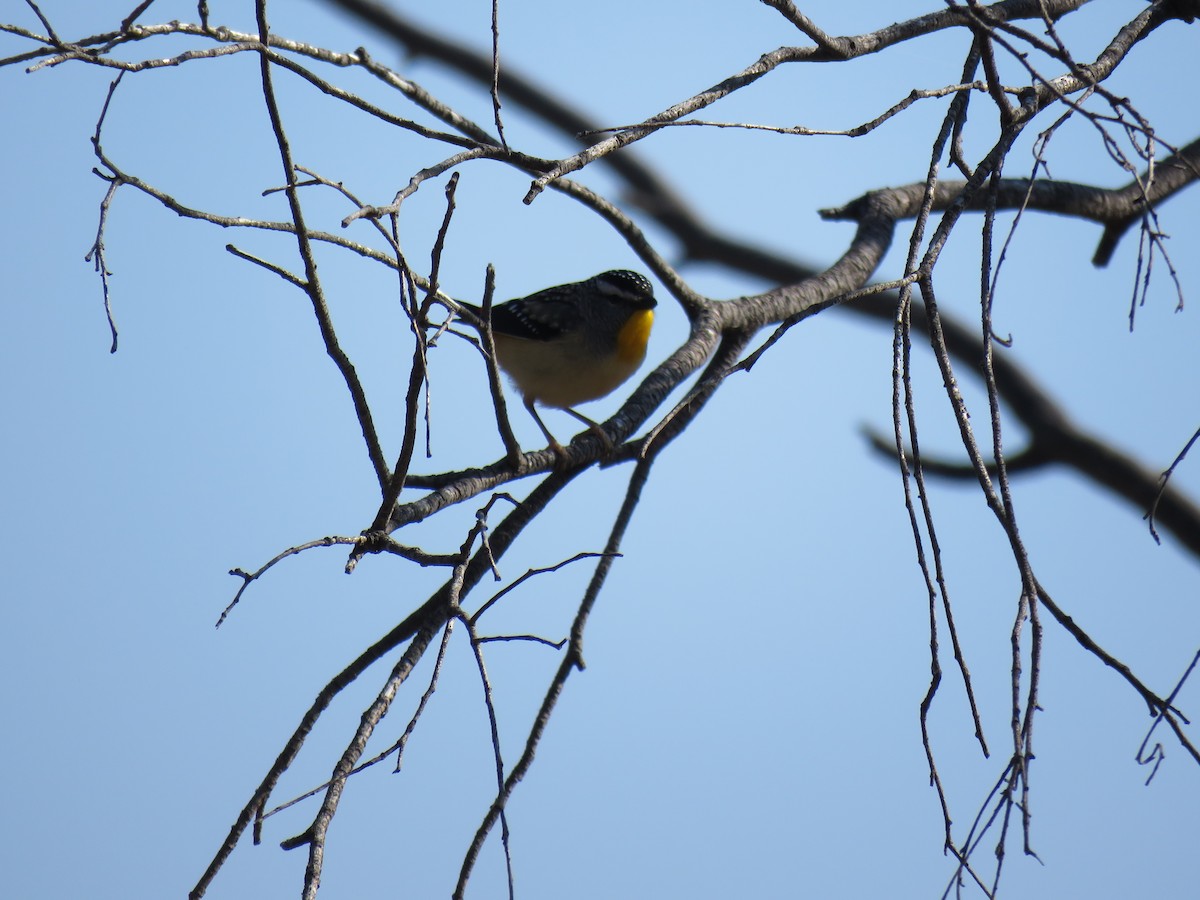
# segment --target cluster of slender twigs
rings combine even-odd
[[[328,354],[345,381],[382,497],[371,523],[360,535],[323,537],[286,549],[254,571],[232,570],[243,581],[221,622],[254,582],[289,557],[319,546],[349,546],[348,571],[366,554],[384,553],[447,570],[447,579],[420,607],[364,651],[322,689],[245,807],[191,895],[201,896],[251,824],[256,843],[265,818],[305,797],[323,794],[311,825],[283,845],[309,849],[303,896],[315,897],[323,865],[326,835],[349,777],[403,750],[436,688],[453,628],[462,625],[474,654],[493,740],[497,790],[465,855],[454,894],[462,897],[483,844],[499,823],[511,897],[514,882],[505,805],[530,766],[542,733],[572,672],[583,667],[583,633],[658,453],[688,426],[729,374],[748,370],[797,323],[835,306],[891,322],[894,335],[893,435],[873,442],[899,462],[916,555],[928,595],[931,679],[919,712],[927,764],[944,816],[945,846],[959,863],[947,892],[966,877],[988,896],[995,894],[1012,817],[1019,815],[1024,852],[1032,854],[1030,777],[1045,611],[1086,649],[1119,673],[1198,763],[1200,754],[1184,732],[1186,718],[1172,705],[1181,684],[1164,700],[1061,610],[1038,581],[1021,538],[1009,475],[1048,463],[1066,463],[1149,511],[1193,553],[1200,553],[1200,510],[1166,483],[1188,448],[1160,478],[1077,427],[1033,380],[995,350],[991,311],[1012,229],[996,255],[996,212],[1038,210],[1084,217],[1106,228],[1096,259],[1104,263],[1126,230],[1137,223],[1142,243],[1130,316],[1144,298],[1153,259],[1163,259],[1179,290],[1158,222],[1158,203],[1197,179],[1200,142],[1178,149],[1163,142],[1132,104],[1102,86],[1132,47],[1165,22],[1187,14],[1186,4],[1156,0],[1129,21],[1093,63],[1076,62],[1054,26],[1083,0],[1007,0],[986,6],[970,1],[855,37],[830,36],[786,0],[764,0],[813,43],[774,51],[713,86],[633,125],[600,127],[511,72],[500,77],[498,5],[494,2],[490,59],[428,33],[371,0],[330,0],[477,81],[491,94],[495,132],[466,118],[411,80],[374,61],[364,50],[343,54],[274,35],[267,23],[267,0],[257,0],[253,34],[210,25],[206,4],[198,4],[198,23],[136,24],[154,0],[143,2],[112,32],[66,42],[32,0],[26,0],[45,32],[0,24],[34,48],[0,64],[30,63],[31,71],[78,62],[117,70],[93,137],[99,177],[108,182],[93,252],[116,347],[104,238],[108,210],[122,187],[142,192],[178,214],[225,227],[278,231],[295,236],[300,272],[228,245],[229,252],[278,275],[307,295]],[[451,231],[458,171],[487,161],[514,167],[533,178],[526,203],[548,187],[576,200],[610,224],[673,294],[691,323],[689,338],[648,376],[604,427],[616,450],[608,456],[596,435],[580,435],[563,459],[548,451],[522,452],[509,427],[487,328],[471,339],[484,355],[505,457],[476,469],[428,475],[410,473],[423,414],[428,444],[428,355],[443,335],[454,332],[438,282],[442,254]],[[924,182],[873,192],[823,216],[855,221],[857,233],[840,259],[818,272],[709,228],[654,172],[623,149],[668,127],[738,127],[794,134],[863,136],[917,102],[949,98]],[[239,53],[258,55],[260,86],[275,137],[290,215],[283,221],[253,220],[195,208],[122,168],[105,150],[101,130],[124,76]],[[1011,710],[1008,761],[965,836],[956,837],[927,721],[942,680],[941,636],[948,635],[981,749],[989,754],[967,661],[956,629],[927,482],[930,474],[975,479],[1009,544],[1019,578],[1011,636]],[[597,560],[566,639],[481,633],[479,620],[509,591],[560,566],[532,570],[470,612],[466,599],[522,532],[581,472],[595,463],[634,463],[626,494],[602,553],[581,553],[560,564]],[[957,83],[911,93],[862,126],[839,130],[686,119],[786,64],[848,60],[946,29],[967,29],[973,38]],[[400,451],[390,465],[376,430],[366,392],[340,343],[314,260],[318,243],[336,246],[394,270],[414,339]],[[273,83],[285,71],[380,122],[452,148],[446,159],[415,174],[389,204],[369,205],[338,181],[298,164],[292,152]],[[483,650],[496,640],[526,640],[553,646],[563,653],[516,763],[506,764]],[[601,160],[626,181],[643,213],[679,239],[689,259],[707,259],[773,279],[781,286],[763,293],[719,302],[696,294],[658,252],[626,210],[566,176]],[[324,785],[270,810],[269,799],[319,717],[347,686],[397,650],[399,655]],[[925,334],[933,348],[967,457],[966,464],[927,458],[920,449],[911,367],[913,333]],[[948,237],[967,211],[983,213],[979,321],[974,329],[945,316],[937,301],[935,271]],[[1131,183],[1115,191],[1039,178],[1052,133],[1072,116],[1087,119]],[[399,224],[404,202],[426,182],[448,173],[446,208],[425,277],[415,272],[400,247]],[[502,97],[524,105],[550,125],[586,140],[580,152],[559,161],[533,157],[507,145],[500,113]],[[457,552],[435,553],[397,541],[398,529],[488,494]],[[385,752],[362,759],[373,732],[440,631],[431,678],[404,732]],[[370,103],[314,72],[316,65],[362,68],[447,129],[435,129]],[[303,192],[335,190],[349,205],[343,226],[365,219],[381,247],[314,228],[305,219]],[[980,160],[968,161],[962,139],[975,95],[989,100],[1000,135]],[[1031,177],[1007,180],[1002,169],[1015,142],[1051,109],[1060,117],[1040,134]],[[987,387],[987,436],[981,442],[959,391],[955,360]],[[904,272],[886,284],[869,284],[901,221],[912,219]],[[207,39],[212,46],[130,61],[112,51],[175,36]],[[1001,408],[1008,408],[1032,434],[1028,448],[1014,453],[1003,442]],[[1000,858],[990,879],[971,862],[984,836],[998,827]],[[515,479],[545,476],[520,503],[500,491]],[[654,418],[670,392],[700,371],[683,401]],[[1019,86],[1006,85],[1000,74],[1005,58],[1027,74]],[[1043,26],[1048,41],[1015,24],[1025,18]],[[483,291],[485,310],[491,303],[494,279],[489,269]],[[502,499],[512,506],[493,527],[492,510]],[[1058,70],[1046,75],[1030,61],[1035,54]],[[749,342],[766,327],[773,332],[749,354]],[[946,160],[963,180],[940,177]],[[1091,108],[1098,96],[1111,112]]]

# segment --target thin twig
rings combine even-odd
[[[418,703],[417,707],[400,737],[390,746],[373,757],[355,766],[348,775],[352,776],[372,767],[387,758],[394,752],[397,756],[394,772],[400,772],[404,749],[429,701],[436,689],[455,620],[451,619],[444,626],[442,640],[434,664],[429,683]],[[327,781],[263,813],[259,820],[263,821],[321,792],[330,786],[331,781]]]
[[[571,673],[584,667],[582,650],[583,634],[587,621],[609,572],[614,558],[619,555],[620,545],[649,475],[653,459],[639,461],[633,472],[620,510],[610,532],[608,541],[574,619],[568,650],[551,681],[519,759],[505,778],[465,854],[453,897],[457,900],[462,900],[469,879],[485,839],[505,811],[508,800],[529,769],[546,727]]]
[[[502,147],[508,151],[501,114],[500,79],[500,42],[499,19],[499,0],[492,0],[491,9],[492,59],[492,72],[491,97],[493,109],[493,115],[497,136]]]

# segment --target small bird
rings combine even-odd
[[[556,286],[491,307],[491,323],[497,363],[508,374],[555,453],[561,458],[566,453],[538,415],[535,404],[561,409],[583,422],[611,447],[609,439],[596,423],[574,410],[573,406],[608,395],[634,374],[644,360],[656,304],[651,283],[643,275],[626,269],[603,272],[583,281]],[[483,309],[462,302],[460,306],[483,322]]]

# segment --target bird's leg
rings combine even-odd
[[[548,441],[549,447],[555,454],[560,468],[565,467],[569,462],[568,452],[554,436],[545,424],[536,410],[532,399],[525,397],[525,407],[530,413]],[[569,407],[563,407],[562,410],[586,425],[593,434],[597,436],[603,446],[606,455],[610,455],[615,449],[612,441],[599,424],[584,415]]]
[[[571,408],[564,408],[564,411],[586,425],[592,433],[596,435],[603,445],[606,454],[611,454],[614,450],[614,446],[611,439],[599,424],[582,414]]]
[[[555,454],[560,465],[565,465],[568,460],[568,455],[566,449],[561,445],[550,431],[536,411],[532,398],[526,397],[524,400],[524,405],[540,428],[547,440],[550,448]]]

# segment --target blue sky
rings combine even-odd
[[[300,293],[224,251],[226,242],[294,267],[288,240],[188,222],[126,189],[114,201],[106,237],[121,350],[111,356],[98,279],[85,261],[103,192],[89,142],[112,72],[74,64],[34,73],[2,68],[3,278],[6,340],[1,381],[6,428],[1,546],[3,763],[11,782],[0,853],[11,897],[178,897],[188,892],[315,692],[354,655],[427,597],[440,574],[375,556],[344,576],[344,550],[316,550],[286,562],[253,587],[220,631],[211,626],[238,586],[227,570],[256,567],[291,544],[365,528],[378,498],[351,406]],[[750,374],[731,378],[693,427],[662,455],[587,634],[587,670],[571,678],[533,769],[510,805],[518,895],[526,898],[847,896],[938,897],[950,874],[917,724],[929,669],[926,601],[894,467],[868,450],[861,430],[890,428],[891,333],[844,314],[823,314],[794,329]],[[1037,864],[1010,843],[1002,892],[1018,897],[1194,895],[1199,771],[1174,745],[1152,785],[1132,759],[1150,720],[1125,685],[1048,621],[1032,797]],[[1131,334],[1127,324],[1137,242],[1128,239],[1105,271],[1089,265],[1099,228],[1062,218],[1030,216],[1017,233],[1000,283],[995,331],[1015,338],[1011,351],[1080,422],[1161,470],[1197,428],[1200,325],[1160,273]],[[818,266],[837,258],[851,232],[815,214],[874,188],[920,180],[944,103],[928,100],[862,140],[678,128],[637,147],[703,214],[745,238]],[[332,833],[321,897],[446,896],[493,786],[487,727],[468,646],[456,634],[439,690],[395,777],[386,763],[352,781]],[[613,3],[564,15],[560,4],[501,5],[503,60],[607,123],[628,124],[699,91],[797,36],[775,11],[750,2],[697,13],[691,3]],[[1016,480],[1017,516],[1039,578],[1061,606],[1156,689],[1167,693],[1200,645],[1196,560],[1149,537],[1140,513],[1061,469]],[[282,217],[279,166],[264,121],[255,60],[247,54],[126,77],[107,120],[105,148],[121,165],[190,204],[232,215]],[[979,755],[957,680],[949,670],[931,719],[960,838],[1006,757],[1009,637],[1019,584],[1001,534],[976,488],[935,483],[932,493],[951,593],[994,756]],[[639,262],[601,222],[552,191],[523,206],[528,177],[487,162],[464,168],[442,278],[449,294],[476,299],[490,261],[503,298]],[[956,81],[966,38],[954,33],[845,66],[788,67],[705,113],[705,118],[842,129],[873,117],[912,90]],[[282,103],[297,159],[378,204],[445,152],[374,124],[280,75]],[[409,343],[390,274],[341,252],[319,257],[336,323],[371,397],[389,458],[398,450]],[[505,578],[602,545],[630,470],[588,471],[501,563]],[[434,471],[494,460],[499,453],[476,356],[447,343],[434,361]],[[1135,51],[1113,82],[1173,144],[1196,137],[1167,83],[1197,83],[1194,32],[1175,22]],[[273,5],[276,33],[347,52],[361,45],[472,117],[489,122],[488,105],[434,64],[410,60],[312,1]],[[262,847],[240,846],[209,897],[295,897],[305,857],[277,846],[308,823],[312,802],[270,820]],[[505,643],[488,650],[507,760],[514,760],[558,655],[535,645]],[[509,595],[489,628],[562,636],[590,570],[577,564]],[[380,665],[328,712],[277,795],[280,802],[323,781],[386,670]],[[1052,176],[1113,186],[1125,182],[1087,125],[1070,123],[1052,144]],[[950,243],[940,276],[942,306],[971,321],[977,314],[977,230],[966,222]],[[918,3],[801,4],[828,33],[858,33],[931,9]],[[1200,290],[1194,248],[1200,213],[1194,191],[1163,206],[1163,225],[1188,299]],[[925,450],[955,454],[956,437],[932,362],[916,366]],[[428,184],[406,204],[405,250],[422,270],[444,205],[441,181]],[[1063,26],[1084,59],[1143,3],[1092,4]],[[415,13],[472,46],[487,46],[490,4],[453,2]],[[72,1],[41,6],[68,38],[110,27],[128,8]],[[456,549],[479,504],[471,501],[404,539],[441,552]],[[511,104],[504,109],[509,143],[551,157],[567,147]],[[696,289],[719,298],[754,293],[767,285],[695,265],[682,270]],[[400,734],[429,675],[427,660],[378,732],[378,750]],[[664,359],[687,333],[670,300],[661,306],[649,360]],[[503,866],[494,840],[479,864],[471,897],[502,896]],[[213,21],[252,31],[250,4],[211,2]],[[309,220],[334,231],[347,206],[314,192]],[[984,105],[976,106],[967,154],[978,158],[993,137]],[[144,21],[193,20],[194,4],[158,2]],[[358,72],[323,73],[408,110]],[[528,447],[540,437],[517,407],[513,426]],[[987,418],[980,389],[965,383],[978,428]],[[17,4],[2,19],[37,30],[35,16]],[[1200,470],[1192,460],[1176,478],[1196,496]],[[1028,143],[1013,152],[1010,175],[1029,171]],[[581,178],[602,192],[616,187],[598,167]],[[129,52],[170,56],[184,45],[164,42]],[[616,410],[621,393],[587,408],[597,418]],[[892,251],[878,277],[896,277],[903,251]],[[670,260],[678,250],[652,225],[647,230]],[[550,427],[568,436],[572,421],[550,413]],[[2,35],[0,56],[26,48]]]

